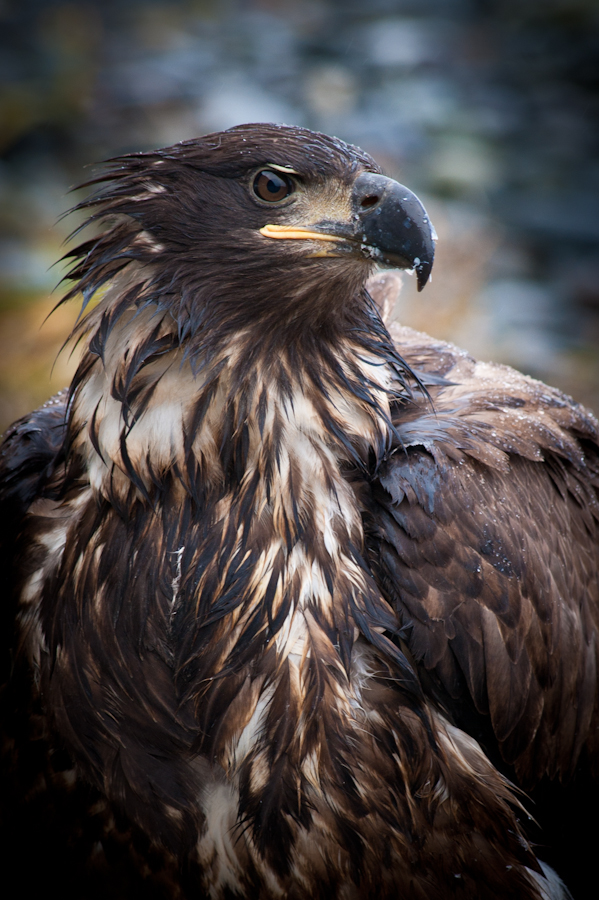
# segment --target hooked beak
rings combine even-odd
[[[351,199],[352,207],[351,221],[347,223],[324,220],[308,227],[296,225],[266,225],[259,231],[268,238],[319,241],[323,246],[309,255],[315,257],[334,257],[351,256],[371,259],[388,266],[414,270],[417,277],[418,291],[422,290],[428,279],[432,268],[436,235],[427,213],[419,199],[408,189],[392,179],[371,173],[362,173],[354,183]]]

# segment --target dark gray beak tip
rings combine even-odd
[[[433,253],[430,260],[421,262],[415,266],[415,269],[417,281],[417,288],[418,292],[422,291],[429,279],[432,270],[434,251],[434,244],[433,246]]]

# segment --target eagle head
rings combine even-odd
[[[420,290],[427,281],[432,265],[435,235],[423,205],[411,191],[384,175],[373,159],[359,148],[306,129],[278,125],[248,124],[154,151],[123,156],[109,161],[107,170],[88,184],[103,184],[100,190],[77,208],[94,211],[90,219],[112,223],[107,231],[68,254],[79,260],[71,274],[86,301],[134,260],[144,274],[146,299],[169,305],[183,335],[197,333],[208,321],[211,333],[243,329],[251,321],[265,328],[295,321],[315,327],[340,314],[362,288],[375,263],[415,270]]]

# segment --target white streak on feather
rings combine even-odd
[[[263,688],[263,691],[261,694],[250,718],[240,734],[235,747],[233,755],[235,767],[239,766],[252,751],[260,737],[271,700],[274,693],[274,687]]]
[[[176,561],[175,577],[173,579],[171,584],[172,594],[170,604],[172,609],[175,605],[178,597],[182,575],[182,557],[185,550],[185,546],[181,546],[177,551],[172,551],[172,555],[175,557]]]
[[[236,830],[239,801],[239,793],[234,785],[215,778],[213,781],[205,784],[202,799],[202,806],[206,819],[206,828],[198,840],[197,849],[199,860],[211,872],[209,892],[211,897],[217,898],[222,896],[222,891],[227,889],[240,893],[244,881],[242,868],[236,846],[237,839]]]

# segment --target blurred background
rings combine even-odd
[[[304,125],[361,145],[425,201],[440,237],[432,284],[420,295],[408,275],[394,310],[401,322],[464,346],[479,358],[503,361],[556,385],[599,411],[599,0],[205,0],[0,0],[0,430],[68,382],[75,362],[66,350],[56,356],[77,315],[76,303],[59,309],[45,320],[60,296],[61,267],[53,266],[76,219],[56,221],[81,195],[68,190],[92,175],[84,166],[119,153],[162,146],[243,122],[270,121]]]

